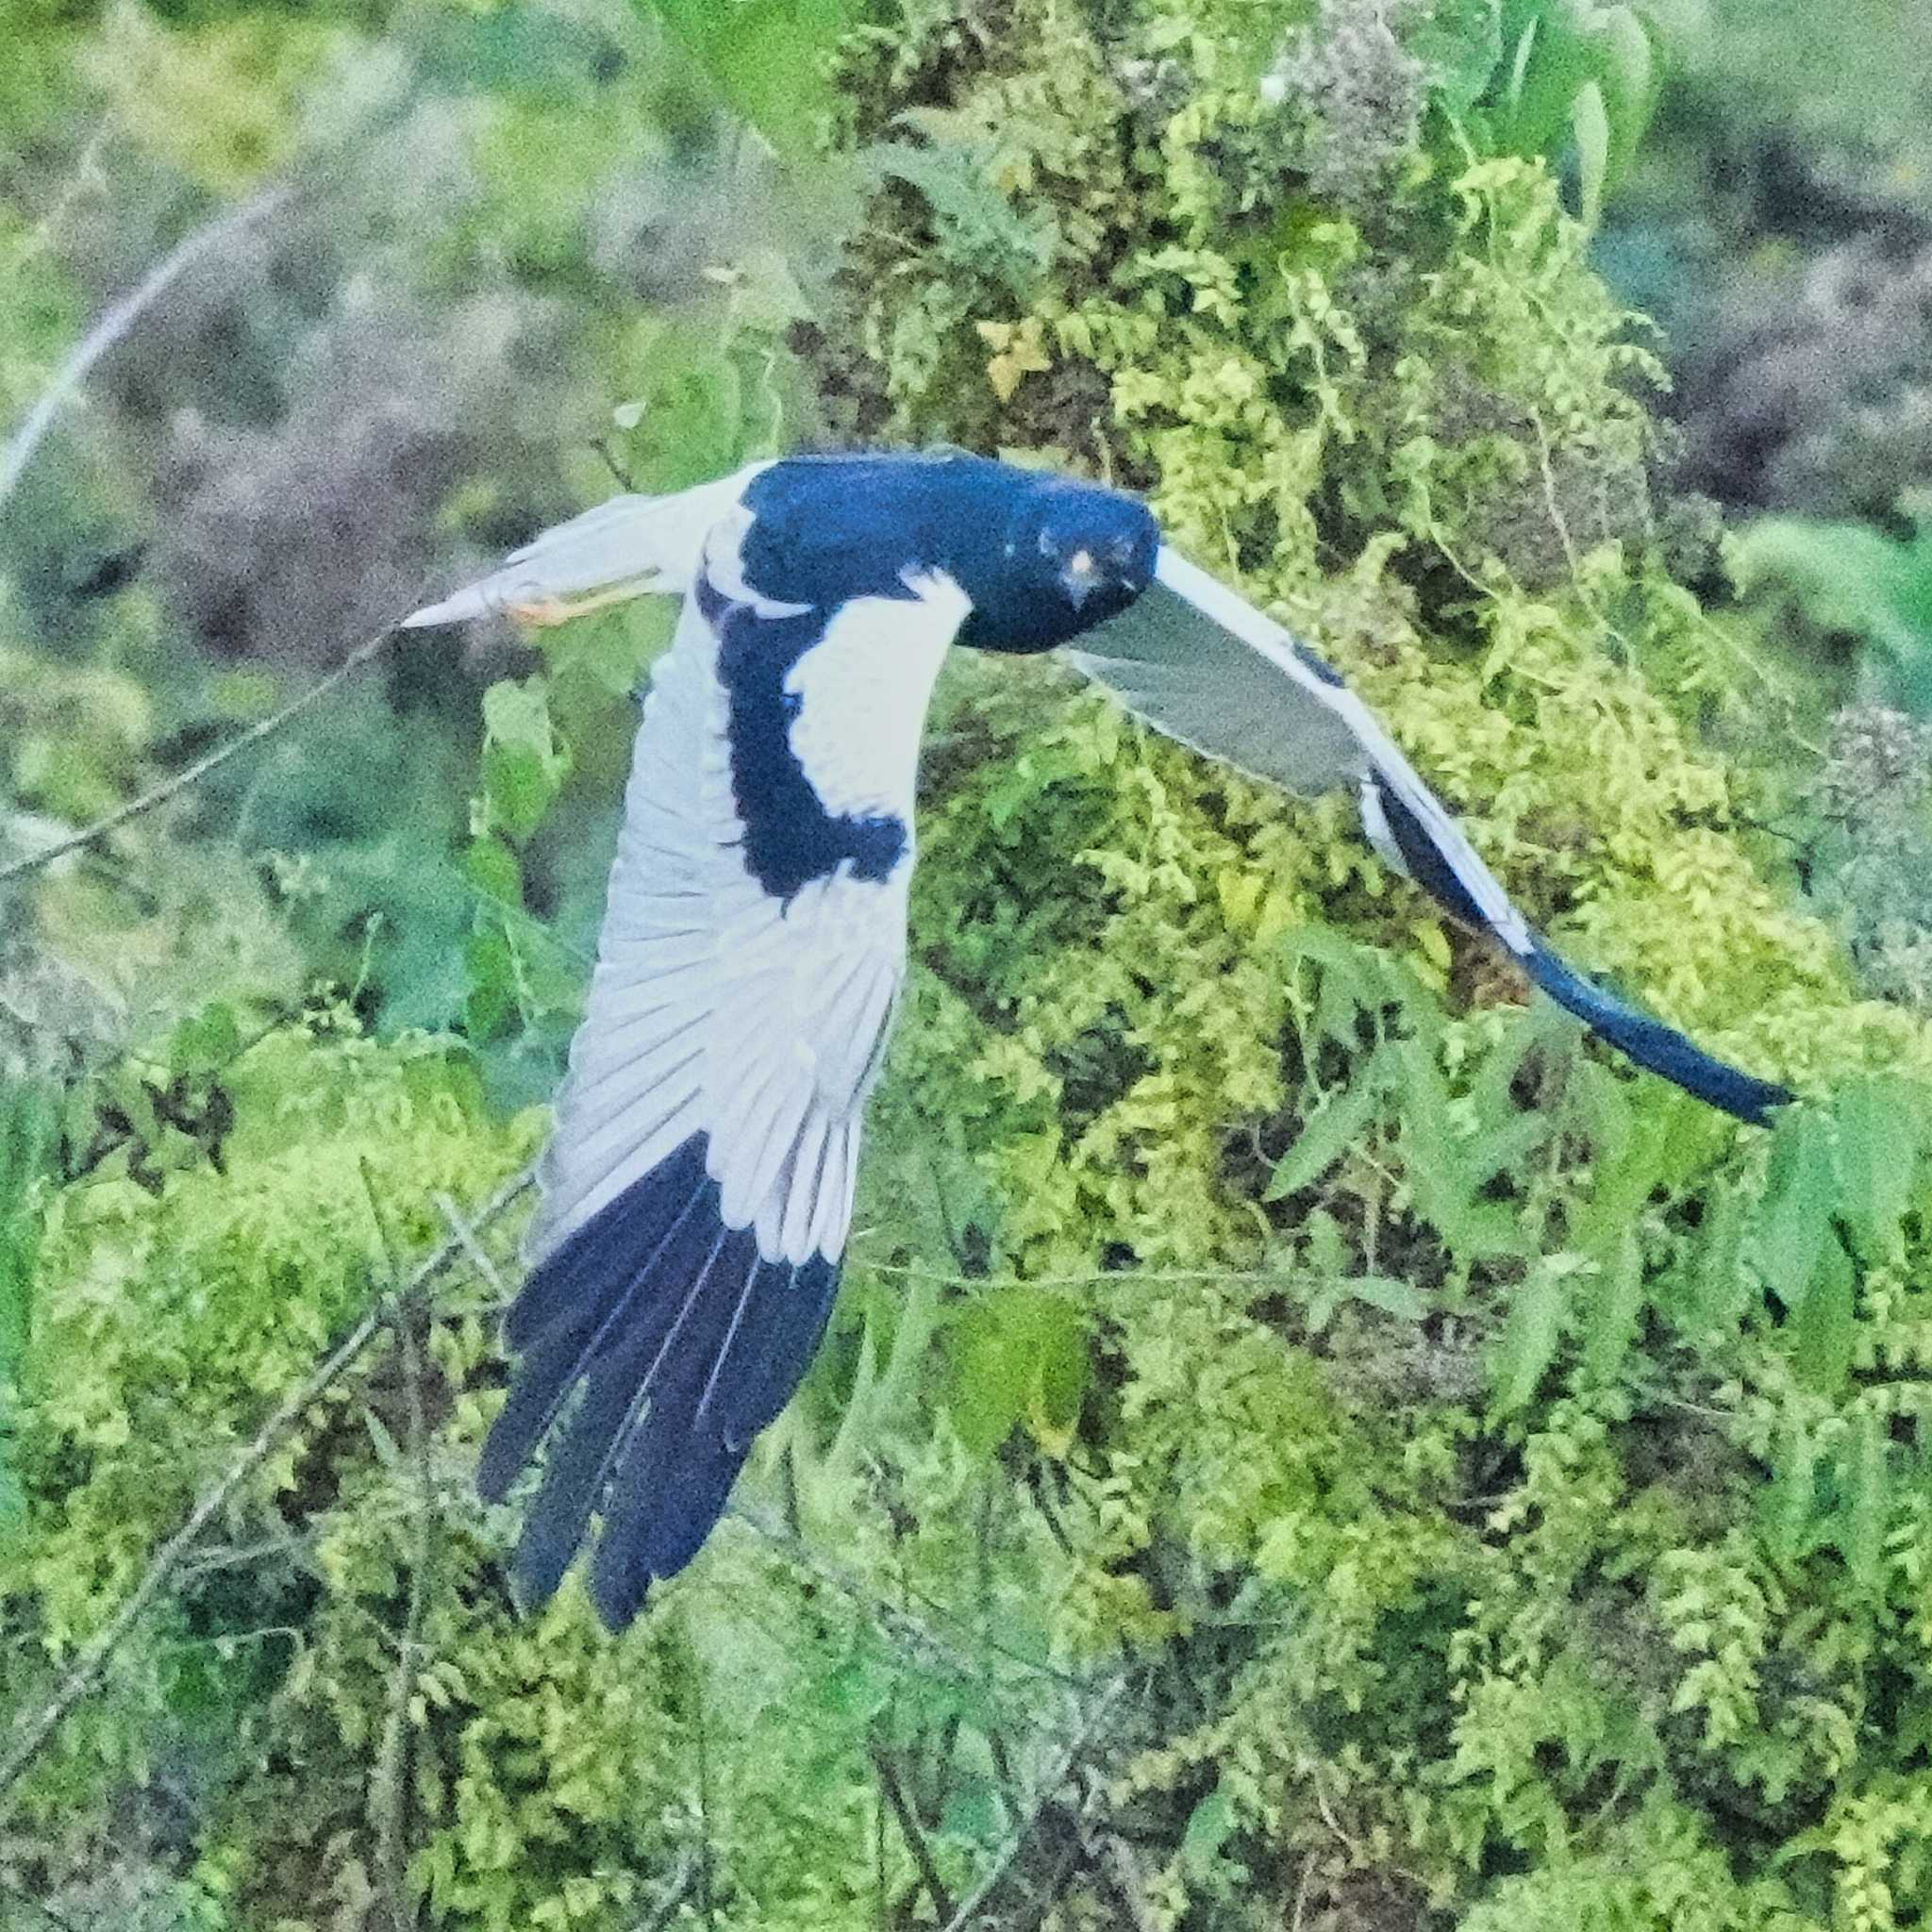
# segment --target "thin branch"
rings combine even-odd
[[[938,1870],[929,1842],[908,1798],[896,1769],[883,1746],[874,1740],[870,1746],[870,1755],[880,1787],[888,1801],[920,1874],[921,1882],[933,1903],[936,1913],[941,1922],[951,1919],[955,1909],[951,1895]]]
[[[391,1323],[403,1372],[408,1423],[406,1448],[415,1483],[417,1545],[410,1566],[405,1624],[391,1681],[381,1734],[370,1782],[370,1806],[382,1885],[392,1932],[414,1932],[416,1918],[408,1896],[409,1709],[416,1689],[435,1549],[436,1504],[423,1391],[423,1360],[414,1324],[419,1309],[414,1300],[397,1291],[398,1270],[387,1235],[367,1160],[358,1160],[373,1218],[387,1258]],[[446,1195],[437,1199],[466,1256],[473,1257],[482,1252]]]
[[[855,1602],[873,1621],[877,1630],[921,1668],[941,1667],[971,1682],[985,1683],[985,1651],[996,1652],[1034,1674],[1056,1682],[1078,1694],[1091,1690],[1091,1681],[974,1631],[971,1621],[922,1591],[912,1591],[934,1614],[960,1627],[971,1641],[984,1646],[980,1653],[938,1633],[912,1613],[884,1600],[851,1573],[824,1557],[758,1510],[734,1501],[725,1511],[790,1558],[800,1570]]]
[[[467,1259],[503,1305],[507,1306],[512,1298],[512,1291],[508,1288],[494,1263],[477,1241],[475,1232],[462,1217],[457,1205],[447,1193],[440,1191],[431,1196],[435,1205],[457,1239],[462,1244]]]
[[[1147,1896],[1145,1880],[1131,1844],[1115,1832],[1101,1832],[1094,1836],[1093,1853],[1108,1889],[1115,1892],[1133,1932],[1159,1932],[1158,1921]]]
[[[1097,1697],[1054,1772],[1040,1784],[1036,1800],[995,1855],[984,1877],[953,1915],[945,1921],[941,1932],[966,1932],[1010,1871],[1032,1836],[1041,1817],[1127,1687],[1124,1675],[1112,1681]]]
[[[1307,1904],[1309,1896],[1315,1863],[1315,1855],[1311,1851],[1305,1856],[1302,1863],[1290,1932],[1303,1932]]]
[[[112,116],[104,113],[73,166],[71,174],[51,208],[33,227],[8,266],[13,272],[46,252],[75,206],[91,195],[106,193],[107,183],[99,159],[113,128]]]
[[[245,231],[288,204],[297,191],[285,184],[269,191],[187,235],[125,298],[110,307],[85,335],[0,454],[0,507],[4,507],[62,406],[77,391],[99,358],[125,336],[146,309],[195,262],[228,246]]]
[[[275,735],[375,657],[394,636],[395,625],[391,623],[363,641],[330,673],[269,716],[218,746],[178,773],[87,826],[42,849],[0,866],[0,889],[70,853],[91,845],[128,823],[174,798],[236,757]]]
[[[239,1488],[256,1473],[306,1411],[354,1363],[391,1318],[391,1303],[386,1299],[367,1314],[268,1419],[252,1441],[196,1504],[182,1525],[163,1546],[114,1617],[88,1647],[41,1713],[22,1726],[0,1766],[0,1807],[68,1714],[100,1688],[114,1656],[189,1555],[201,1532],[223,1511]],[[418,1265],[401,1290],[404,1301],[418,1293],[465,1250],[463,1241],[453,1235]],[[480,1209],[470,1225],[477,1231],[492,1224],[533,1182],[534,1164],[508,1181]]]
[[[700,1870],[700,1860],[687,1852],[681,1862],[667,1891],[648,1919],[640,1922],[634,1932],[663,1932],[682,1904],[696,1885]]]
[[[1107,1285],[1126,1286],[1249,1285],[1279,1288],[1302,1282],[1322,1282],[1330,1278],[1312,1270],[1260,1269],[1257,1270],[1206,1269],[1117,1269],[1041,1276],[962,1274],[908,1264],[871,1261],[861,1254],[853,1256],[848,1266],[886,1276],[927,1281],[985,1293],[1018,1288],[1047,1290],[1089,1288]]]

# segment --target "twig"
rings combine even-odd
[[[1309,1895],[1316,1857],[1310,1852],[1305,1855],[1302,1864],[1290,1932],[1303,1932],[1306,1908]]]
[[[99,159],[112,129],[112,116],[104,114],[74,164],[71,175],[49,211],[35,225],[8,268],[14,271],[44,253],[74,208],[87,195],[103,191],[106,185]]]
[[[464,1249],[466,1257],[501,1303],[508,1304],[513,1296],[495,1265],[477,1241],[474,1231],[463,1219],[456,1204],[447,1193],[439,1191],[432,1196],[435,1205]]]
[[[94,1639],[42,1711],[20,1729],[0,1768],[0,1807],[68,1714],[100,1687],[112,1657],[191,1551],[194,1541],[310,1407],[353,1364],[390,1319],[391,1307],[387,1300],[367,1313],[312,1373],[270,1416],[248,1446],[195,1505],[179,1529],[168,1540],[107,1627]],[[463,1252],[463,1242],[453,1235],[416,1267],[401,1291],[405,1301],[420,1291]],[[508,1181],[480,1209],[470,1225],[477,1231],[491,1224],[532,1184],[534,1164]]]
[[[704,1678],[687,1622],[680,1631],[682,1641],[680,1648],[693,1709],[695,1733],[699,1833],[696,1871],[701,1910],[708,1929],[715,1926],[716,1903],[713,1886],[714,1870],[708,1713]]]
[[[143,312],[195,261],[221,249],[291,199],[296,190],[287,185],[275,188],[187,235],[127,295],[108,308],[81,340],[0,455],[0,508],[5,505],[62,406],[78,390],[96,361],[128,332]]]
[[[418,1309],[412,1299],[396,1291],[397,1271],[366,1159],[358,1161],[373,1219],[388,1260],[390,1316],[403,1372],[408,1423],[407,1452],[416,1482],[417,1545],[409,1574],[408,1605],[370,1786],[370,1807],[379,1866],[392,1932],[414,1932],[416,1921],[408,1897],[408,1772],[409,1707],[415,1692],[435,1545],[436,1507],[423,1391],[423,1366],[414,1324]],[[448,1197],[438,1195],[438,1201],[466,1255],[481,1253]]]
[[[996,1854],[984,1877],[942,1927],[941,1932],[964,1932],[1006,1877],[1031,1837],[1042,1814],[1126,1689],[1125,1676],[1114,1679],[1097,1697],[1054,1772],[1041,1781],[1036,1800]]]
[[[1257,1270],[1202,1269],[1148,1270],[1129,1268],[1030,1277],[1019,1275],[971,1275],[924,1268],[917,1265],[871,1261],[860,1255],[854,1256],[849,1265],[882,1275],[928,1281],[986,1293],[1018,1288],[1047,1290],[1088,1288],[1111,1284],[1124,1287],[1244,1284],[1254,1286],[1284,1287],[1304,1280],[1327,1279],[1311,1270],[1261,1269]]]
[[[1131,1845],[1115,1832],[1103,1832],[1095,1835],[1095,1855],[1105,1881],[1116,1894],[1126,1914],[1126,1923],[1137,1932],[1160,1932],[1146,1893],[1145,1881]]]
[[[941,1666],[973,1682],[983,1684],[985,1657],[936,1632],[910,1612],[883,1600],[856,1576],[818,1554],[799,1539],[751,1507],[732,1502],[724,1512],[740,1521],[767,1542],[786,1554],[797,1567],[852,1600],[872,1618],[881,1633],[924,1667]],[[933,1613],[966,1630],[970,1638],[1035,1674],[1052,1680],[1077,1693],[1091,1690],[1092,1682],[973,1630],[970,1621],[916,1589],[913,1592]]]
[[[681,1905],[696,1884],[700,1869],[700,1860],[687,1852],[681,1862],[669,1889],[649,1918],[639,1923],[634,1932],[663,1932]]]
[[[361,641],[332,672],[266,718],[221,744],[176,774],[85,827],[51,844],[0,867],[0,888],[68,854],[92,844],[123,825],[174,798],[234,758],[275,734],[372,659],[391,640],[396,628],[392,623]]]
[[[870,1754],[876,1776],[920,1874],[921,1882],[931,1899],[936,1912],[941,1923],[950,1919],[955,1909],[951,1895],[939,1873],[929,1843],[906,1794],[896,1770],[883,1745],[874,1740],[870,1744]]]

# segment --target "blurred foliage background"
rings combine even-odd
[[[73,1709],[1,1775],[0,1927],[70,1932],[430,1927],[1285,1927],[1299,1932],[1894,1932],[1932,1908],[1932,182],[1929,29],[1907,0],[0,0],[0,1720],[18,1747],[200,1497],[259,1447]],[[703,1558],[614,1644],[575,1590],[519,1623],[503,1580],[510,1522],[473,1493],[520,1209],[466,1222],[534,1152],[586,974],[641,677],[669,619],[630,608],[526,639],[499,625],[408,639],[209,779],[44,868],[30,856],[264,718],[404,609],[619,483],[667,490],[786,447],[950,441],[1144,489],[1176,540],[1290,616],[1373,697],[1535,917],[1586,964],[1809,1098],[1757,1136],[1600,1058],[1360,847],[1338,805],[1291,806],[1141,736],[1048,665],[958,663],[943,680],[925,759],[912,981],[874,1124],[848,1282],[827,1352]]]

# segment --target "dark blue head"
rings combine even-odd
[[[821,607],[859,595],[908,596],[907,575],[941,569],[957,580],[974,607],[958,639],[962,644],[1008,652],[1044,652],[1124,609],[1153,578],[1158,544],[1158,529],[1143,504],[1117,491],[968,454],[948,453],[788,458],[755,478],[744,497],[756,519],[741,554],[746,581],[768,597]]]
[[[1153,579],[1159,540],[1158,527],[1144,504],[1110,490],[1034,473],[1009,472],[1015,479],[1003,523],[963,555],[955,573],[974,606],[958,640],[965,645],[1009,652],[1037,652],[1061,644],[1127,608]]]

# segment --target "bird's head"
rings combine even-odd
[[[994,650],[1037,653],[1063,643],[1126,608],[1153,578],[1160,538],[1152,515],[1138,499],[1100,487],[1040,475],[1020,491],[1002,525],[987,532],[993,552],[965,585],[974,606],[958,641]]]

